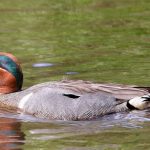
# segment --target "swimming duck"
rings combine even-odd
[[[48,82],[35,85],[25,90],[21,90],[23,81],[23,75],[20,64],[16,57],[8,53],[0,52],[0,109],[12,110],[16,111],[20,113],[25,113],[33,115],[37,117],[49,119],[66,120],[87,120],[100,117],[100,116],[112,113],[121,112],[121,111],[140,110],[150,108],[150,94],[148,90],[144,88],[143,89],[130,86],[123,85],[117,84],[99,84],[86,81],[79,80],[75,81],[71,80]]]

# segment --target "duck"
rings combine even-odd
[[[54,81],[37,84],[30,87],[26,89],[22,90],[23,80],[23,74],[21,66],[19,61],[14,55],[10,53],[0,52],[0,110],[4,110],[15,111],[21,114],[28,114],[40,118],[51,120],[70,120],[74,121],[81,120],[89,120],[96,119],[102,116],[114,113],[136,110],[142,110],[150,108],[150,94],[149,87],[141,87],[129,85],[116,84],[112,83],[94,83],[90,81],[76,80],[70,80]]]

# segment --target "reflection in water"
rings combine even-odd
[[[56,64],[50,63],[35,63],[31,66],[39,68],[46,67],[51,67],[55,65]]]
[[[66,75],[75,75],[80,73],[71,71],[69,72],[65,72]]]
[[[21,145],[25,144],[24,147],[43,148],[58,149],[62,148],[63,149],[91,149],[96,146],[96,149],[102,148],[105,149],[110,148],[112,149],[121,148],[129,142],[136,138],[140,142],[144,142],[147,146],[149,142],[145,135],[150,131],[148,126],[150,121],[150,111],[134,111],[129,113],[122,113],[107,115],[96,120],[88,121],[50,121],[33,117],[33,116],[22,114],[4,113],[6,112],[0,114],[0,145],[2,149],[6,150],[13,149],[19,149]],[[136,148],[141,150],[141,144]],[[134,145],[134,143],[131,143],[131,149]],[[143,141],[140,141],[142,137]],[[123,136],[125,139],[122,140]]]
[[[19,145],[22,145],[24,140],[24,135],[22,131],[21,130],[21,124],[17,119],[9,118],[0,118],[0,149],[6,150],[15,149],[20,150]]]
[[[65,150],[72,149],[76,149],[74,150],[81,149],[87,150],[89,149],[93,150],[98,149],[115,149],[113,150],[124,148],[124,146],[131,142],[129,145],[129,150],[136,146],[136,141],[140,144],[135,148],[140,149],[145,149],[140,145],[143,143],[149,147],[149,140],[148,142],[149,137],[144,136],[150,131],[148,126],[150,121],[150,115],[149,117],[150,112],[146,111],[133,111],[135,112],[113,114],[102,117],[96,120],[88,121],[53,121],[43,122],[37,123],[30,123],[26,124],[26,128],[28,129],[28,141],[34,141],[34,143],[38,143],[38,145],[44,148],[49,146],[53,149],[59,149],[60,147]]]

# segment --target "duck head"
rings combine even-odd
[[[16,58],[16,57],[11,54],[2,52],[0,52],[0,93],[3,94],[15,92],[21,90],[23,81],[23,75],[22,70],[20,66],[20,64]]]

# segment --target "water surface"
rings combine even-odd
[[[10,52],[17,56],[21,62],[24,75],[24,84],[23,88],[26,88],[37,83],[45,82],[54,80],[69,79],[76,79],[89,80],[95,82],[107,82],[129,84],[143,86],[149,86],[150,80],[149,76],[150,72],[150,64],[149,53],[150,45],[149,41],[150,29],[149,10],[150,4],[148,0],[137,1],[133,0],[70,0],[37,0],[39,1],[32,0],[28,1],[20,0],[0,0],[0,51]],[[28,115],[22,114],[16,114],[0,111],[0,148],[6,150],[12,149],[21,150],[39,149],[44,150],[49,149],[53,150],[57,149],[68,150],[107,150],[111,149],[116,150],[145,150],[150,148],[149,140],[150,138],[150,111],[145,111],[114,114],[105,116],[97,120],[87,121],[53,121],[38,119]]]

